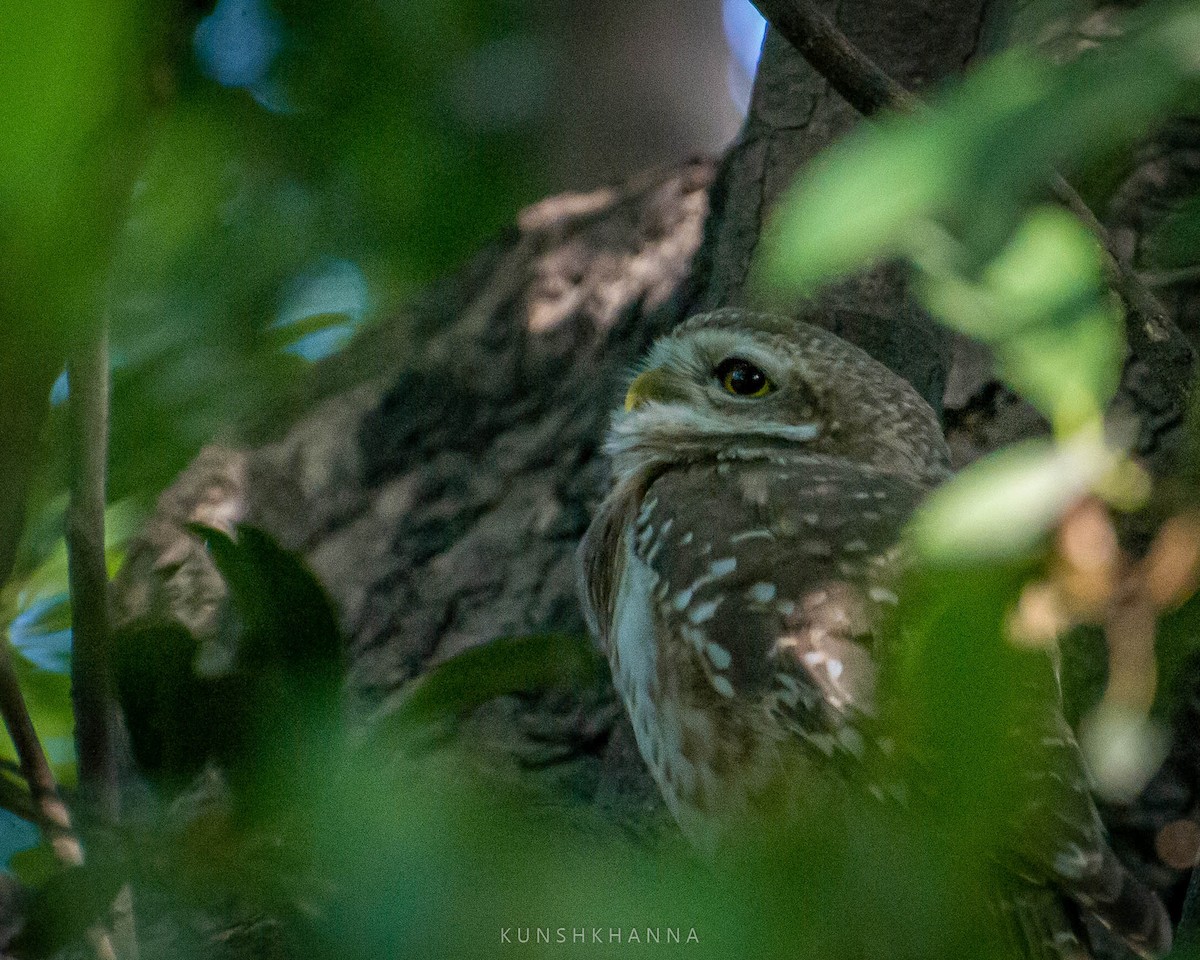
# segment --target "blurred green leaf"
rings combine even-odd
[[[588,638],[560,635],[544,635],[514,638],[501,638],[463,652],[425,673],[409,685],[398,707],[387,716],[386,727],[392,730],[409,729],[464,715],[492,699],[509,694],[590,685],[603,675],[606,665]]]
[[[123,881],[121,875],[97,856],[86,865],[66,868],[54,874],[37,889],[26,910],[24,924],[8,946],[9,952],[19,960],[39,960],[50,956],[82,939],[89,927],[107,913]]]
[[[311,335],[344,327],[353,327],[353,319],[343,312],[332,312],[312,315],[293,322],[271,328],[271,338],[279,349],[284,349]]]
[[[63,865],[51,846],[43,842],[13,855],[10,865],[12,869],[26,886],[36,888],[46,884],[54,876],[62,871]]]
[[[895,654],[882,663],[881,692],[884,725],[896,739],[895,755],[905,776],[912,815],[960,858],[1009,863],[1017,850],[1035,850],[1034,861],[1039,863],[1057,829],[1052,815],[1056,805],[1037,791],[1054,788],[1049,779],[1026,776],[1030,769],[1050,769],[1045,738],[1053,734],[1058,708],[1057,686],[1052,663],[1045,651],[1018,647],[1009,642],[1005,627],[1023,587],[1039,568],[1035,558],[1020,557],[979,563],[963,558],[950,565],[919,566],[905,579],[896,632],[887,642]],[[987,882],[993,891],[1003,887],[999,874]]]
[[[13,578],[0,589],[0,618],[8,621],[36,604],[51,601],[68,593],[68,562],[65,538],[57,531],[55,537],[45,554],[36,560],[37,566],[27,573]],[[127,544],[141,526],[145,515],[131,500],[107,505],[105,512],[105,554],[109,576],[114,576],[123,561]],[[59,531],[65,520],[65,500],[53,512],[53,520]]]
[[[1117,388],[1125,349],[1121,318],[1115,300],[1108,293],[1102,278],[1099,247],[1093,237],[1069,214],[1057,208],[1039,207],[1032,211],[1003,250],[983,270],[977,282],[963,277],[943,256],[935,257],[929,248],[916,260],[923,269],[917,289],[923,301],[941,322],[988,344],[993,349],[1000,375],[1065,434],[1099,418]]]
[[[970,564],[1021,556],[1034,550],[1069,508],[1108,475],[1120,461],[1121,454],[1094,437],[1084,435],[1060,445],[1044,440],[1033,440],[1001,449],[968,467],[932,494],[908,526],[907,537],[922,558],[936,565]]]
[[[188,528],[203,538],[217,567],[228,584],[232,601],[241,621],[238,660],[253,671],[283,669],[298,686],[312,687],[312,695],[337,698],[344,675],[345,657],[344,645],[334,609],[323,587],[298,557],[280,547],[270,535],[252,526],[238,525],[236,540],[221,531],[193,523]]]
[[[173,788],[181,787],[210,761],[227,759],[242,735],[245,705],[234,696],[237,689],[226,681],[198,678],[195,665],[197,646],[195,638],[179,624],[147,626],[131,625],[113,634],[111,643],[115,686],[134,757],[140,772]]]
[[[193,523],[189,528],[203,538],[230,591],[230,600],[238,620],[237,649],[233,674],[220,689],[219,697],[228,704],[236,746],[225,759],[234,791],[255,815],[291,803],[298,794],[297,779],[313,766],[314,758],[330,758],[343,738],[342,687],[345,676],[345,644],[330,600],[317,580],[299,558],[280,547],[267,533],[247,525],[238,526],[236,540],[218,530]]]
[[[773,285],[808,295],[821,283],[880,258],[903,255],[921,261],[931,236],[944,229],[954,238],[963,274],[968,277],[1004,246],[1023,219],[1025,205],[1045,189],[1051,167],[1073,169],[1096,152],[1131,143],[1197,91],[1198,67],[1186,50],[1200,44],[1200,24],[1192,4],[1159,2],[1130,17],[1128,34],[1059,67],[1024,49],[1010,50],[987,61],[926,110],[865,128],[829,151],[802,176],[778,210],[762,264],[763,278]]]

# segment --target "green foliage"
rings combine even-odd
[[[1115,391],[1123,353],[1120,322],[1104,284],[1096,242],[1067,213],[1035,203],[1046,191],[1051,167],[1075,172],[1100,155],[1121,151],[1196,95],[1198,78],[1192,50],[1200,43],[1200,24],[1192,4],[1159,2],[1127,22],[1128,35],[1061,67],[1020,48],[992,59],[916,116],[890,118],[857,134],[824,155],[801,178],[779,210],[762,269],[763,277],[778,287],[809,294],[821,283],[880,258],[903,256],[917,267],[916,293],[935,316],[954,329],[987,343],[995,352],[1002,377],[1062,430],[1068,432],[1095,420]]]
[[[268,535],[252,527],[240,526],[236,541],[218,530],[197,526],[193,532],[203,537],[228,586],[236,628],[236,650],[231,669],[215,677],[197,673],[198,642],[178,624],[131,625],[113,637],[115,682],[139,766],[170,788],[178,789],[212,760],[224,767],[242,813],[259,819],[294,794],[298,774],[313,767],[312,750],[324,757],[341,726],[344,643],[329,601],[323,589],[298,559],[281,549]]]
[[[37,342],[54,343],[58,325],[76,322],[67,312],[96,304],[95,281],[102,274],[131,170],[115,168],[109,150],[114,145],[129,147],[144,108],[143,81],[151,39],[145,35],[145,13],[142,2],[104,3],[82,0],[56,0],[8,17],[0,44],[0,87],[5,93],[4,133],[0,138],[0,217],[4,224],[0,247],[9,274],[0,299],[6,321]]]
[[[910,529],[920,564],[903,591],[882,725],[896,749],[868,760],[885,791],[879,803],[820,778],[796,829],[753,838],[715,871],[672,849],[636,852],[585,796],[578,806],[480,765],[449,736],[474,709],[497,697],[551,690],[567,697],[592,689],[602,662],[581,637],[505,637],[446,662],[409,686],[391,715],[365,733],[350,726],[344,701],[345,643],[328,597],[303,562],[258,530],[194,528],[228,585],[233,658],[218,674],[198,670],[196,639],[178,625],[135,624],[113,638],[115,678],[137,764],[157,801],[115,837],[86,834],[88,865],[63,871],[38,847],[13,864],[36,891],[17,954],[41,957],[78,940],[127,878],[169,907],[279,918],[284,949],[314,957],[471,957],[504,951],[503,929],[549,928],[552,942],[513,946],[526,956],[627,955],[629,929],[695,929],[699,941],[648,952],[800,958],[1008,956],[988,900],[1007,852],[1040,843],[1049,825],[1010,817],[1030,799],[1024,769],[1042,762],[1034,745],[1011,737],[1051,685],[1042,656],[1009,644],[1007,626],[1023,587],[1044,569],[1048,532],[1089,491],[1126,505],[1139,482],[1124,453],[1101,440],[1100,417],[1115,392],[1123,351],[1120,314],[1107,292],[1100,253],[1080,223],[1045,202],[1049,167],[1088,177],[1195,94],[1200,24],[1193,6],[1157,2],[1130,19],[1128,36],[1061,68],[1022,49],[995,58],[914,118],[892,118],[847,140],[805,173],[781,211],[762,267],[766,279],[802,295],[877,258],[906,257],[921,301],[950,328],[988,344],[1006,381],[1054,424],[1057,437],[1004,450],[967,470],[930,500]],[[172,98],[151,121],[143,87],[165,17],[156,6],[56,2],[36,8],[0,38],[0,85],[12,113],[0,146],[0,250],[10,268],[0,299],[20,336],[5,357],[24,407],[41,415],[75,325],[105,306],[114,320],[113,500],[145,504],[217,428],[287,404],[308,365],[295,351],[304,340],[368,323],[461,258],[538,191],[526,147],[537,130],[537,109],[486,69],[516,52],[532,84],[539,54],[529,11],[508,0],[404,5],[283,0],[267,10],[280,50],[255,82],[221,89],[188,60],[171,64]],[[54,409],[37,451],[35,423],[15,450],[43,456],[24,547],[0,606],[16,647],[19,678],[45,744],[66,748],[72,727],[65,673],[37,665],[68,618],[62,529],[63,411]],[[1163,682],[1180,675],[1196,655],[1194,599],[1167,622]],[[1167,264],[1194,263],[1195,204],[1167,219],[1158,242]],[[366,296],[329,304],[311,292],[333,276],[359,278]],[[137,511],[108,514],[112,566]],[[1098,693],[1094,685],[1075,693],[1084,716]],[[209,942],[180,945],[202,956]]]
[[[85,866],[71,867],[56,873],[36,890],[28,907],[24,924],[8,947],[11,955],[22,960],[43,960],[81,942],[90,927],[105,916],[122,884],[121,874],[106,863],[104,870]]]
[[[961,471],[954,481],[934,491],[910,524],[910,538],[922,556],[932,564],[948,568],[961,562],[972,563],[1021,557],[1035,551],[1071,505],[1115,471],[1120,456],[1094,436],[1082,435],[1066,445],[1045,440],[1031,440],[1004,448]]]
[[[1030,582],[1054,575],[1050,537],[1073,506],[1094,495],[1120,511],[1144,506],[1150,482],[1103,422],[1116,391],[1126,351],[1120,306],[1109,290],[1105,255],[1086,227],[1065,210],[1047,205],[1053,169],[1082,181],[1092,201],[1134,143],[1193,103],[1200,88],[1200,18],[1193,3],[1151,2],[1122,20],[1123,34],[1061,66],[1024,47],[998,55],[912,116],[890,117],[851,136],[803,171],[779,210],[759,265],[759,278],[778,293],[811,297],[824,284],[885,258],[907,262],[917,298],[942,324],[989,347],[999,378],[1049,420],[1054,439],[1030,441],[995,452],[967,468],[931,496],[908,529],[918,567],[903,592],[886,703],[901,755],[906,749],[929,793],[912,806],[933,837],[971,862],[1017,849],[1034,862],[1046,853],[1052,823],[1011,823],[1010,810],[1027,808],[1029,783],[1024,771],[1042,766],[1035,736],[1024,743],[1005,732],[1044,723],[1035,705],[1055,700],[1043,650],[1014,645],[1010,628]],[[1082,719],[1082,744],[1102,795],[1126,802],[1142,788],[1164,756],[1162,720],[1170,716],[1178,678],[1197,663],[1196,610],[1193,602],[1170,617],[1163,637],[1165,701],[1150,719],[1141,705],[1122,705],[1100,677],[1070,678],[1071,714]],[[1151,246],[1164,265],[1195,263],[1195,203],[1168,215]],[[1116,661],[1125,641],[1117,625],[1106,638]],[[1068,637],[1068,670],[1081,649]],[[1109,650],[1091,645],[1092,662]]]
[[[981,574],[912,586],[917,614],[907,624],[912,657],[892,681],[904,688],[905,713],[888,719],[903,747],[876,775],[900,777],[917,754],[936,801],[913,818],[854,793],[818,793],[794,832],[747,839],[717,871],[703,866],[673,846],[647,857],[588,806],[570,808],[540,787],[481,770],[446,732],[446,721],[464,716],[493,697],[542,689],[588,690],[595,682],[599,658],[579,639],[554,636],[502,639],[451,659],[410,686],[387,719],[364,738],[338,726],[314,724],[312,676],[330,676],[340,647],[322,590],[299,562],[258,531],[242,527],[235,538],[200,528],[231,588],[240,644],[233,668],[219,679],[196,676],[190,638],[161,629],[119,635],[122,701],[143,769],[155,773],[154,758],[200,746],[228,777],[232,805],[216,796],[185,817],[126,829],[127,861],[101,861],[94,871],[131,871],[139,887],[185,904],[229,904],[283,918],[286,943],[301,944],[306,956],[362,959],[419,952],[430,958],[485,954],[502,947],[501,932],[541,927],[551,941],[521,947],[535,957],[564,950],[606,957],[629,949],[630,930],[677,930],[682,943],[661,950],[715,959],[743,950],[765,957],[851,960],[866,943],[897,957],[1008,956],[980,891],[990,883],[989,865],[1008,836],[1002,811],[1014,798],[983,776],[1008,776],[1023,760],[1004,739],[1005,723],[1019,706],[1008,680],[1023,668],[995,632],[1017,569],[1002,581]],[[960,666],[947,685],[930,665],[948,660]],[[203,736],[223,729],[236,735],[215,748]],[[558,944],[559,927],[568,939],[585,930],[586,946]],[[187,785],[182,776],[157,782],[171,794]],[[39,900],[59,904],[57,878]],[[218,709],[206,697],[219,688],[229,695]],[[44,929],[57,932],[49,905]],[[161,749],[175,730],[180,740]]]
[[[932,313],[950,327],[988,344],[993,349],[999,375],[1059,428],[1068,431],[1095,421],[1115,393],[1124,354],[1124,340],[1120,315],[1102,277],[1096,240],[1065,211],[1049,207],[1033,209],[1009,242],[980,272],[978,280],[965,278],[956,272],[951,251],[928,248],[918,261],[922,269],[918,292]]]
[[[419,730],[467,715],[476,708],[500,696],[543,689],[582,687],[602,676],[608,667],[587,638],[552,635],[512,638],[502,638],[464,652],[424,674],[409,686],[403,699],[387,719],[387,727],[397,733]]]
[[[5,623],[7,638],[31,717],[59,781],[71,785],[75,780],[72,708],[69,675],[70,610],[66,547],[61,531],[63,504],[60,500],[49,513],[53,522],[28,530],[23,545],[23,564],[29,571],[10,579],[0,591],[0,623]],[[114,573],[122,561],[126,545],[142,517],[129,503],[118,503],[106,509],[106,556],[110,573]],[[0,758],[16,760],[15,749],[6,732],[0,735]]]
[[[285,350],[333,312],[348,318],[347,331],[389,315],[420,286],[455,267],[539,193],[526,144],[540,132],[538,91],[513,90],[510,110],[495,118],[478,117],[463,105],[498,81],[486,71],[504,68],[504,50],[520,47],[530,70],[545,56],[528,10],[510,0],[476,0],[428,5],[416,19],[399,0],[377,4],[285,2],[267,6],[281,41],[265,77],[243,88],[220,88],[184,63],[184,79],[172,109],[159,119],[113,264],[111,287],[115,375],[112,487],[116,497],[160,489],[219,428],[239,430],[269,425],[300,390],[308,362]],[[353,291],[338,278],[348,271],[358,275]]]

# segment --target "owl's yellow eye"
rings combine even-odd
[[[740,358],[726,358],[714,369],[714,375],[728,393],[745,398],[756,398],[764,396],[774,388],[773,384],[762,370],[750,362]]]

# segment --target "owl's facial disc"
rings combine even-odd
[[[630,385],[625,398],[624,407],[627,413],[646,403],[688,403],[698,399],[685,383],[694,370],[676,370],[669,364],[647,370],[637,376]],[[761,399],[777,389],[776,383],[762,368],[752,361],[739,356],[726,356],[712,367],[710,379],[721,387],[728,396],[749,400]],[[702,381],[706,379],[702,373],[696,378]]]
[[[693,463],[703,460],[778,460],[792,457],[833,456],[912,477],[925,485],[939,482],[947,476],[949,457],[936,415],[909,384],[854,346],[831,333],[792,319],[728,308],[694,316],[653,343],[628,391],[623,411],[615,411],[606,443],[616,477],[629,477],[673,463]]]
[[[681,342],[673,337],[660,342],[649,354],[649,367],[632,381],[625,398],[626,430],[647,434],[668,433],[677,439],[710,443],[720,450],[751,456],[757,447],[776,451],[783,445],[810,443],[822,434],[822,420],[815,395],[806,382],[803,364],[777,345],[752,336],[736,335],[728,331],[703,331]]]

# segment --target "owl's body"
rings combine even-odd
[[[581,545],[581,590],[591,626],[607,656],[644,758],[675,818],[695,845],[711,852],[760,818],[788,817],[807,807],[828,816],[846,790],[865,790],[903,802],[904,785],[864,783],[865,757],[892,747],[873,732],[881,624],[897,603],[896,584],[904,565],[899,532],[928,490],[948,475],[948,455],[937,418],[911,387],[865,354],[824,331],[762,315],[722,311],[694,318],[654,346],[609,436],[615,483]],[[1147,954],[1170,942],[1163,908],[1115,862],[1087,791],[1075,743],[1054,702],[1039,723],[1038,738],[1061,743],[1063,843],[1053,849],[1020,851],[1040,887],[1056,885]],[[1053,931],[1067,957],[1078,945],[1069,929]]]
[[[891,544],[924,490],[910,480],[848,466],[831,457],[801,456],[772,462],[696,464],[663,473],[650,484],[626,527],[630,530],[613,622],[611,657],[615,682],[627,705],[640,748],[677,820],[697,845],[714,849],[729,826],[745,826],[759,796],[793,792],[800,784],[778,781],[798,737],[818,772],[835,753],[863,754],[861,714],[872,706],[875,627],[894,605],[899,556]]]

